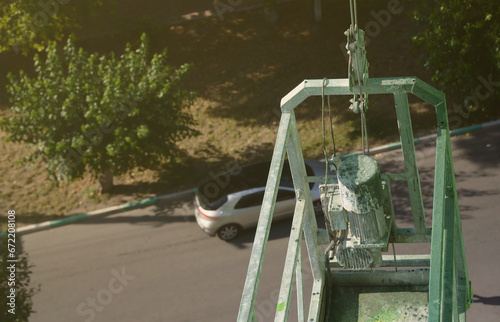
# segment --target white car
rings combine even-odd
[[[271,161],[266,161],[248,165],[230,172],[222,174],[207,181],[198,188],[195,198],[195,214],[196,220],[201,229],[211,236],[217,235],[223,240],[231,240],[238,236],[242,230],[257,225]],[[296,197],[288,163],[285,159],[273,219],[279,219],[289,217],[293,215]],[[305,160],[306,171],[308,176],[323,176],[325,171],[325,164],[319,161],[311,160]],[[319,183],[310,183],[311,194],[316,214],[322,214],[319,189]]]

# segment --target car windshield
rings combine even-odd
[[[264,187],[266,184],[271,161],[265,161],[252,164],[236,169],[233,171],[224,173],[212,178],[201,185],[198,189],[197,193],[200,204],[204,209],[211,210],[216,210],[227,201],[227,195],[240,191],[261,187]],[[285,161],[280,183],[280,186],[293,188],[293,183],[289,166],[286,160]],[[313,175],[313,171],[306,163],[306,171],[308,175]]]

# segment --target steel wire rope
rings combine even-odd
[[[329,112],[330,124],[330,129],[332,140],[333,156],[335,156],[337,155],[336,150],[336,146],[334,133],[334,129],[332,115],[331,104],[330,97],[331,96],[327,95],[327,99]]]
[[[325,94],[324,92],[328,79],[324,77],[322,85],[322,95],[321,93],[322,99],[322,135],[323,151],[325,159],[325,186],[327,183],[328,161],[328,155],[326,147],[326,136],[325,113]],[[326,95],[327,102],[329,115],[330,127],[330,132],[332,140],[333,155],[336,156],[336,146],[333,125],[333,121],[330,97],[329,95]]]
[[[325,87],[327,84],[327,78],[324,78],[322,84],[322,89],[321,93],[322,101],[322,131],[323,151],[325,160],[325,164],[324,189],[325,197],[328,192],[328,186],[327,188],[328,178],[328,156],[326,146],[326,138],[325,113]],[[330,122],[330,132],[331,132],[334,157],[336,154],[336,147],[333,129],[333,124],[330,99],[329,95],[327,95]],[[333,238],[337,233],[333,231],[331,222],[327,213],[328,209],[326,200],[328,199],[325,198],[325,205],[324,210],[325,222],[328,233]],[[339,238],[334,238],[330,245],[329,245],[325,251],[326,256],[330,251],[333,256]]]
[[[353,54],[357,56],[355,60],[356,62],[356,73],[359,89],[360,102],[361,109],[360,107],[361,121],[361,131],[362,147],[363,155],[369,154],[369,150],[368,135],[365,112],[365,104],[368,104],[365,100],[365,95],[363,94],[359,63],[358,50],[358,44],[359,32],[357,14],[357,0],[350,0],[351,30],[352,34],[356,33],[355,41],[355,45]],[[350,68],[354,70],[353,66],[352,55],[350,55],[349,62]],[[354,99],[352,104],[355,104],[356,99]]]
[[[325,190],[326,188],[327,183],[328,167],[328,157],[326,147],[326,140],[325,119],[325,98],[324,91],[327,80],[327,78],[324,78],[322,84],[321,98],[322,100],[322,136],[323,150],[325,161],[325,180],[324,185],[325,183]]]

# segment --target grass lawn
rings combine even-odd
[[[224,170],[228,164],[243,164],[249,160],[270,158],[279,121],[279,100],[305,78],[347,78],[347,63],[342,47],[345,40],[343,33],[349,26],[348,2],[328,2],[324,7],[324,21],[320,24],[313,23],[303,1],[292,1],[278,5],[280,19],[274,24],[266,23],[261,9],[226,14],[223,21],[215,17],[172,25],[121,16],[116,24],[106,25],[101,15],[88,21],[90,25],[100,23],[107,28],[103,35],[96,34],[80,40],[79,44],[89,51],[107,52],[112,51],[119,53],[127,42],[137,43],[141,32],[147,32],[150,38],[153,52],[168,47],[170,63],[174,67],[186,62],[195,64],[183,82],[185,87],[198,92],[199,97],[191,109],[201,135],[178,143],[185,153],[172,165],[166,164],[158,169],[132,171],[115,179],[116,186],[111,193],[102,195],[96,193],[96,182],[90,177],[57,186],[48,181],[44,163],[38,163],[28,168],[16,162],[29,153],[29,146],[0,141],[2,186],[0,186],[0,203],[4,205],[1,216],[7,216],[7,209],[16,209],[20,226],[194,187],[210,173]],[[359,22],[378,24],[378,29],[372,29],[367,49],[371,77],[418,76],[429,83],[429,75],[419,63],[418,54],[411,47],[411,37],[417,30],[410,18],[411,8],[404,8],[400,14],[392,15],[385,25],[378,23],[373,13],[387,8],[387,1],[366,1],[359,9]],[[371,96],[367,117],[370,146],[393,142],[399,139],[393,100],[390,95]],[[322,158],[321,112],[321,98],[312,98],[295,109],[305,158]],[[354,114],[348,109],[350,97],[334,97],[332,101],[337,149],[342,153],[360,149],[361,138],[359,115]],[[432,133],[435,126],[434,108],[410,98],[415,136]],[[11,53],[0,54],[0,71],[30,70],[31,58]],[[159,4],[157,0],[138,4],[128,12],[138,13],[151,3]],[[8,115],[7,100],[2,96],[2,115]],[[5,73],[1,72],[0,86],[5,87]],[[84,26],[80,33],[90,35]]]

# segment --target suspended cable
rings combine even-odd
[[[334,133],[332,115],[331,104],[330,100],[330,96],[328,95],[327,97],[329,113],[330,121],[330,128],[332,140],[333,154],[335,157],[336,155],[336,147]]]
[[[322,130],[323,136],[322,134],[323,145],[323,149],[325,161],[325,183],[324,181],[325,187],[327,183],[328,165],[328,157],[326,147],[326,140],[325,119],[325,114],[324,116],[325,108],[325,97],[324,90],[327,82],[327,78],[324,78],[322,84]]]
[[[350,7],[351,23],[351,27],[354,26],[355,23],[354,18],[353,0],[350,0]]]
[[[369,152],[368,135],[367,128],[365,111],[363,110],[361,110],[361,121],[362,141],[362,147],[363,155],[368,155],[371,153]]]
[[[359,98],[358,94],[354,94],[353,103],[353,110],[361,113],[361,130],[362,148],[363,154],[369,154],[368,134],[367,129],[365,112],[367,105],[366,95],[363,91],[364,74],[362,79],[360,61],[363,59],[361,50],[358,41],[361,36],[361,33],[358,27],[357,8],[357,0],[349,0],[350,8],[351,22],[350,31],[350,35],[354,40],[354,44],[348,44],[350,53],[349,58],[349,71],[354,71],[357,84],[359,88]]]
[[[358,27],[357,11],[357,2],[356,0],[352,1],[354,2],[354,18],[355,28],[357,31]]]

